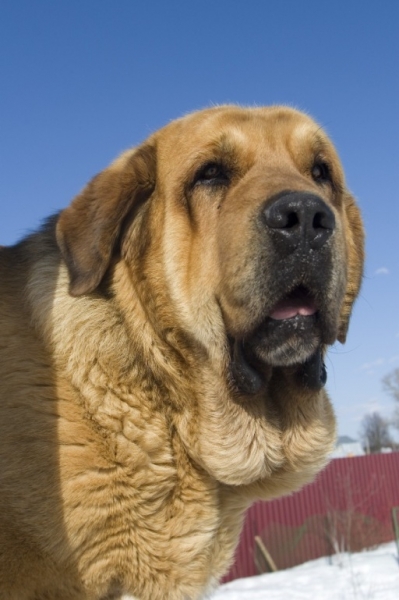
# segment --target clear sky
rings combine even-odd
[[[36,0],[2,0],[0,14],[0,244],[10,244],[37,227],[46,216],[67,205],[84,184],[124,149],[138,143],[154,130],[186,112],[213,104],[234,102],[246,105],[284,103],[306,111],[325,127],[335,143],[343,161],[349,186],[362,207],[367,233],[367,260],[364,284],[354,314],[346,346],[335,345],[328,355],[328,387],[336,408],[340,433],[356,437],[363,414],[377,410],[387,417],[395,405],[382,389],[381,377],[399,365],[399,0],[117,0],[70,0],[63,2]]]

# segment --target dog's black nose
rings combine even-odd
[[[319,250],[327,241],[335,229],[335,217],[332,211],[321,198],[311,192],[287,192],[268,202],[263,212],[263,219],[267,226],[274,242],[279,250],[285,253],[294,251],[301,246],[305,249]]]

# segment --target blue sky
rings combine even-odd
[[[0,244],[10,244],[37,227],[46,216],[67,205],[89,178],[108,164],[120,151],[139,142],[160,126],[188,111],[219,103],[234,102],[247,105],[283,103],[305,110],[324,126],[336,144],[345,167],[348,183],[361,205],[367,232],[367,260],[364,284],[354,314],[346,346],[335,345],[328,355],[328,387],[337,413],[340,433],[357,437],[361,417],[375,410],[388,417],[395,405],[382,389],[381,377],[399,365],[399,1],[395,0],[278,0],[187,0],[85,0],[53,1],[3,0],[0,12]]]

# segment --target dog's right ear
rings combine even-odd
[[[136,149],[125,153],[106,169],[95,177],[60,215],[56,227],[56,238],[70,276],[70,293],[74,296],[90,293],[99,285],[110,263],[112,253],[117,243],[124,219],[134,206],[138,205],[150,196],[155,186],[156,172],[156,158],[155,143],[147,142]]]

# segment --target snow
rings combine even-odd
[[[399,600],[399,562],[396,546],[393,542],[380,546],[377,550],[363,552],[355,554],[343,554],[331,557],[314,560],[293,568],[274,573],[236,580],[222,586],[211,596],[211,600],[395,600]]]

